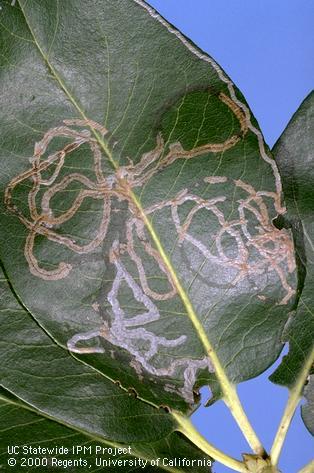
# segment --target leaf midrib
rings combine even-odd
[[[191,302],[187,294],[178,278],[174,269],[163,247],[153,226],[144,211],[144,210],[135,194],[130,190],[130,196],[140,213],[141,217],[145,224],[168,270],[189,317],[192,322],[198,336],[206,352],[210,358],[214,366],[216,375],[220,380],[223,392],[229,384],[226,374],[208,338],[204,328],[195,312]],[[41,47],[29,22],[20,0],[18,1],[27,26],[37,48],[52,74],[55,78],[60,87],[84,120],[88,121],[88,118],[59,75],[51,63]],[[102,139],[94,128],[90,126],[92,132],[111,163],[115,170],[119,170],[119,166],[115,161],[109,148],[104,140]]]

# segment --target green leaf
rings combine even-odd
[[[122,470],[128,472],[151,472],[152,463],[159,461],[160,467],[154,467],[155,472],[170,471],[176,473],[193,470],[199,473],[210,471],[211,460],[199,451],[184,438],[175,433],[171,434],[164,439],[153,443],[129,445],[107,442],[102,438],[79,431],[68,426],[62,425],[42,415],[2,390],[0,394],[0,413],[2,426],[0,430],[0,469],[6,469],[10,459],[14,459],[16,463],[15,469],[19,466],[25,471],[34,471],[35,467],[50,471],[55,471],[62,468],[75,472],[81,468],[92,472],[100,470],[114,472]],[[175,462],[178,467],[172,467]],[[16,453],[12,453],[14,446]]]
[[[314,203],[313,196],[314,174],[313,140],[314,132],[314,93],[312,92],[304,101],[292,118],[283,134],[276,144],[273,151],[282,177],[285,200],[287,204],[287,211],[286,223],[292,227],[294,235],[299,275],[299,293],[296,310],[292,314],[283,334],[283,340],[289,342],[289,352],[270,379],[279,384],[286,385],[291,389],[308,359],[312,357],[314,362],[313,351],[314,313],[313,309],[314,261]],[[306,425],[313,433],[313,408],[310,404],[302,406],[302,414]],[[309,403],[313,403],[313,383],[309,383],[305,391]]]
[[[87,450],[84,455],[70,455],[72,459],[82,458],[97,467],[96,457],[108,460],[116,458],[102,453],[97,454],[96,446],[107,448],[131,447],[132,455],[123,455],[122,458],[150,461],[159,457],[164,464],[158,471],[169,470],[176,472],[190,471],[191,464],[197,472],[209,471],[210,458],[178,432],[173,432],[176,427],[170,414],[147,405],[127,393],[93,369],[78,362],[48,337],[25,310],[15,300],[4,276],[0,278],[0,305],[2,329],[0,339],[1,363],[0,413],[2,429],[0,429],[0,468],[5,466],[9,457],[7,449],[9,445],[29,445],[35,447],[44,446],[50,448],[56,446],[72,449],[76,444],[91,447],[91,451]],[[77,465],[68,463],[69,471],[77,471]],[[70,460],[69,456],[55,455],[60,460]],[[109,471],[120,471],[112,463]],[[133,472],[135,464],[131,462],[127,465]],[[178,468],[172,468],[171,462],[175,462],[176,457]],[[29,465],[29,472],[37,465]],[[149,471],[149,463],[145,471]]]
[[[158,410],[136,399],[93,368],[77,361],[65,350],[57,345],[16,301],[9,289],[6,279],[2,277],[0,281],[1,301],[1,332],[0,336],[1,356],[1,386],[25,402],[48,416],[85,432],[122,442],[149,441],[160,439],[175,429],[175,424],[168,413],[162,410]]]
[[[214,61],[202,53],[140,0],[124,1],[110,0],[20,1],[14,8],[6,1],[1,12],[1,76],[5,93],[0,97],[1,183],[4,194],[2,217],[1,252],[8,277],[16,293],[42,329],[57,343],[75,353],[85,370],[87,364],[155,406],[165,405],[190,414],[198,387],[208,383],[217,391],[214,376],[224,381],[226,373],[234,383],[256,376],[274,361],[282,348],[280,336],[295,295],[295,268],[292,240],[288,229],[278,230],[271,221],[283,211],[281,200],[281,183],[276,165],[268,152],[256,123],[239,91]]]

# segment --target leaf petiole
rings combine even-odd
[[[188,418],[178,412],[174,411],[171,413],[176,420],[178,424],[178,430],[184,435],[192,442],[201,450],[206,454],[228,467],[238,472],[243,473],[248,473],[247,469],[243,463],[231,457],[215,447],[206,440],[194,427]]]

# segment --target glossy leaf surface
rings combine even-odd
[[[165,405],[188,413],[195,402],[195,389],[207,383],[214,387],[214,369],[197,326],[201,327],[230,379],[236,383],[257,375],[273,362],[282,347],[280,336],[295,297],[295,267],[293,245],[289,229],[278,230],[271,222],[284,210],[281,198],[281,183],[276,165],[268,152],[256,123],[239,91],[214,61],[202,53],[141,1],[93,0],[19,1],[14,8],[6,1],[0,13],[1,29],[1,85],[0,106],[2,215],[1,253],[7,275],[14,290],[42,331],[51,337],[51,350],[56,350],[55,343],[72,351],[80,362],[67,357],[72,370],[96,370],[126,389],[132,388],[140,398],[156,406]],[[15,394],[18,382],[14,376],[9,383]],[[29,345],[33,339],[25,332],[21,340]],[[43,400],[33,400],[38,409]],[[20,352],[17,363],[24,363]]]

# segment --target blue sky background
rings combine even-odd
[[[307,94],[314,88],[314,2],[309,0],[148,0],[165,18],[179,29],[218,62],[244,94],[263,131],[266,142],[272,147],[284,129],[289,120]],[[266,448],[270,448],[288,396],[288,391],[269,382],[267,378],[274,371],[272,367],[260,377],[239,386],[239,394],[251,421]],[[249,452],[249,449],[223,403],[219,402],[209,409],[201,408],[193,415],[193,421],[201,433],[216,446],[238,458],[240,452]],[[303,425],[298,409],[287,437],[280,463],[280,467],[283,473],[295,473],[313,457],[314,445],[312,438]],[[215,463],[214,473],[230,473],[231,469]]]

